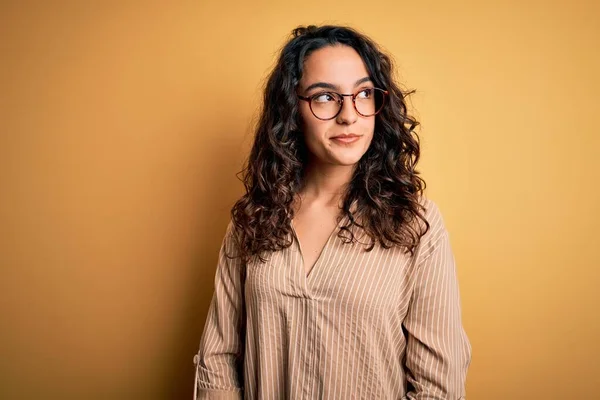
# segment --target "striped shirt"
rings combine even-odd
[[[292,233],[293,244],[289,248],[272,253],[266,263],[244,265],[239,258],[231,259],[224,255],[234,253],[231,221],[221,247],[215,278],[215,287],[198,352],[194,358],[196,369],[194,398],[203,399],[421,399],[464,400],[466,374],[471,358],[471,346],[462,326],[459,293],[454,259],[448,234],[438,207],[433,201],[423,198],[430,229],[422,238],[412,257],[397,247],[385,249],[377,245],[368,253],[360,243],[346,244],[333,232],[308,276],[305,272],[297,236]],[[359,228],[352,227],[354,233],[360,240]]]

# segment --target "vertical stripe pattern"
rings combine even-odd
[[[333,233],[309,275],[305,274],[300,247],[296,237],[291,247],[272,254],[266,263],[244,265],[237,259],[229,259],[224,255],[234,253],[230,222],[221,248],[215,278],[215,287],[198,353],[194,358],[196,369],[194,399],[353,399],[456,400],[465,398],[465,380],[471,357],[471,346],[462,326],[459,292],[454,258],[441,213],[433,201],[423,198],[430,230],[423,236],[414,256],[405,255],[399,248],[384,249],[378,246],[368,253],[359,243],[345,244]],[[362,234],[353,228],[358,238]]]

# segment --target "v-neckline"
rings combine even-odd
[[[304,256],[301,243],[294,227],[293,218],[290,222],[292,233],[296,241],[300,255],[301,263],[301,270],[304,280],[308,285],[308,282],[314,274],[316,268],[320,262],[324,253],[329,246],[332,239],[336,235],[339,228],[341,224],[346,218],[344,214],[340,219],[332,230],[327,239],[324,245],[321,249],[319,254],[312,265],[307,274],[306,270]]]

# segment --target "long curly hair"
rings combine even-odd
[[[350,27],[328,25],[319,27],[312,25],[294,28],[290,39],[283,47],[277,62],[269,76],[265,87],[261,114],[256,128],[253,146],[241,174],[246,193],[236,202],[231,211],[236,248],[236,257],[241,257],[243,261],[266,261],[269,253],[289,247],[292,243],[292,220],[294,216],[293,202],[302,185],[304,171],[308,161],[308,153],[303,139],[296,90],[303,73],[304,62],[311,53],[326,46],[339,45],[350,46],[360,55],[374,84],[390,93],[383,110],[377,114],[372,142],[356,167],[352,178],[343,196],[343,204],[339,218],[348,217],[337,234],[345,243],[358,241],[350,227],[360,227],[368,239],[366,250],[370,252],[377,243],[384,248],[399,246],[412,256],[421,238],[430,227],[424,216],[425,207],[420,202],[426,185],[415,168],[420,156],[419,138],[414,129],[420,124],[407,113],[405,97],[415,91],[403,93],[393,78],[393,61],[369,38]]]

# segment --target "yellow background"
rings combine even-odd
[[[430,197],[439,204],[451,235],[460,279],[464,324],[474,348],[467,388],[469,399],[593,399],[600,393],[599,251],[600,92],[600,6],[595,1],[350,1],[338,2],[133,2],[3,2],[0,11],[0,267],[0,399],[162,399],[191,398],[194,357],[210,300],[218,249],[232,205],[243,189],[235,177],[247,153],[264,79],[290,30],[301,23],[347,23],[369,34],[395,57],[403,86],[418,89],[411,106],[420,121],[423,153],[421,166]]]

